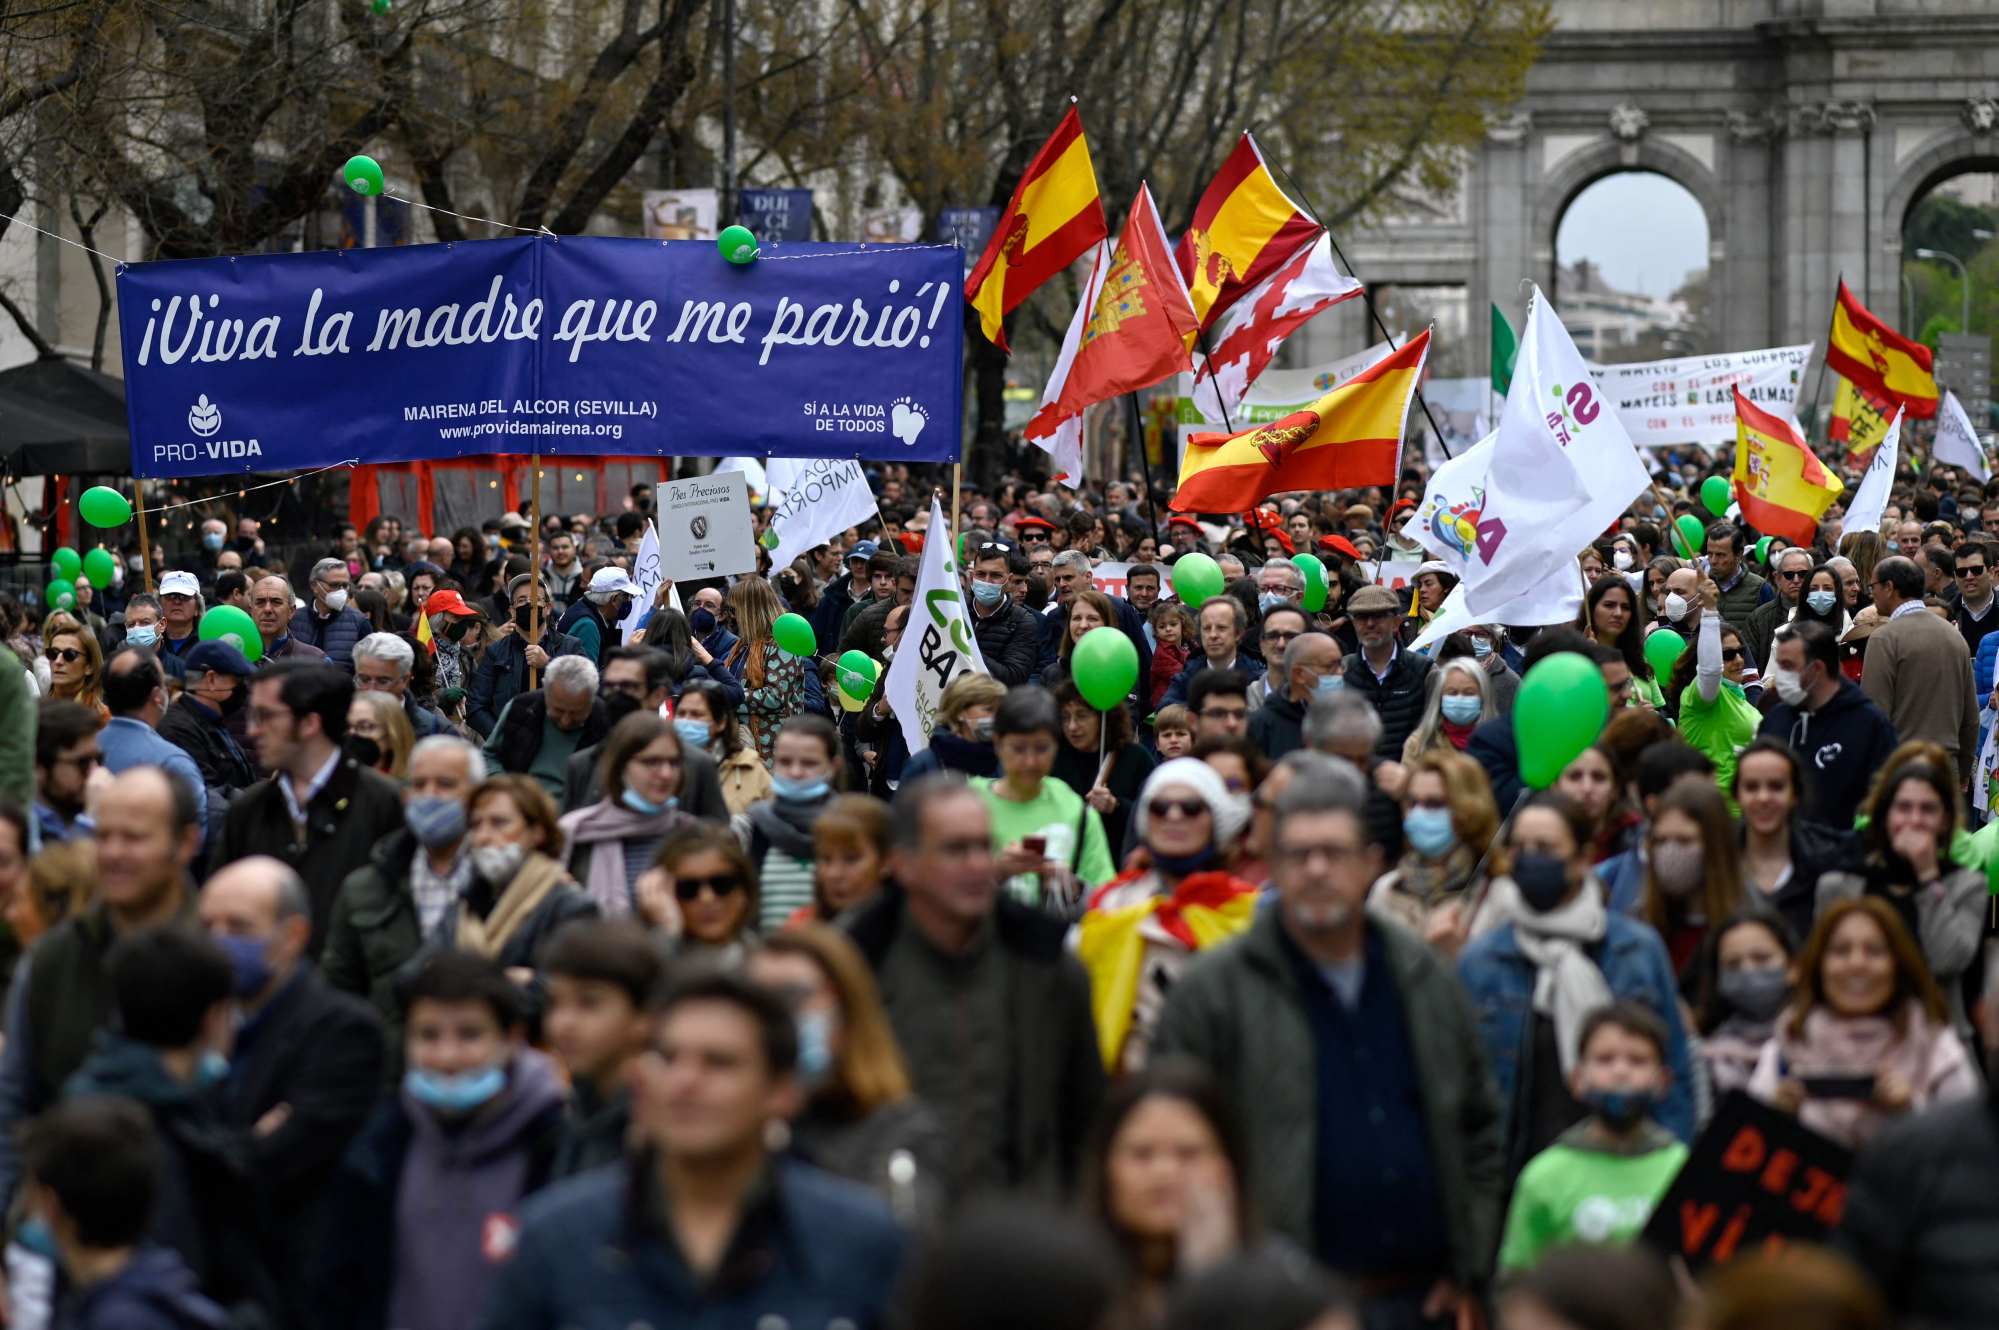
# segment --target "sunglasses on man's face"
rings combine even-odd
[[[694,902],[705,891],[712,892],[719,900],[743,889],[743,880],[733,873],[711,877],[700,878],[692,877],[678,877],[675,882],[675,894],[681,902]]]

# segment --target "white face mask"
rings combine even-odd
[[[324,597],[325,604],[329,610],[335,613],[341,612],[347,605],[350,593],[344,588],[337,588],[327,592]]]
[[[1627,571],[1633,566],[1634,560],[1632,555],[1627,549],[1619,548],[1613,552],[1613,564],[1620,571]]]
[[[1677,592],[1671,592],[1666,596],[1663,608],[1667,619],[1677,623],[1686,617],[1691,607],[1686,598]]]
[[[1769,681],[1783,703],[1793,706],[1801,705],[1808,693],[1799,672],[1780,668],[1773,668],[1769,676]]]

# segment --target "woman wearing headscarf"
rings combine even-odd
[[[1092,1001],[1100,1047],[1107,1069],[1128,1071],[1142,1067],[1168,991],[1193,954],[1245,930],[1253,918],[1258,888],[1225,870],[1226,857],[1248,823],[1249,801],[1230,793],[1216,770],[1198,758],[1178,758],[1158,766],[1146,782],[1133,809],[1132,836],[1141,848],[1137,866],[1097,889],[1070,939],[1091,977]]]

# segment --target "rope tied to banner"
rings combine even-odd
[[[239,498],[246,494],[264,489],[293,484],[301,480],[336,469],[357,467],[361,464],[359,458],[349,458],[332,464],[306,471],[302,471],[279,479],[250,486],[238,487],[235,492]],[[217,502],[227,496],[217,495],[204,498],[148,507],[146,511],[149,515],[163,513]]]

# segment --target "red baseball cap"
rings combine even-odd
[[[434,591],[425,602],[424,610],[426,614],[446,613],[462,617],[477,617],[480,612],[469,605],[457,590],[447,588]]]
[[[1024,516],[1014,520],[1014,525],[1018,528],[1030,527],[1046,529],[1052,532],[1056,529],[1054,523],[1038,516]]]

